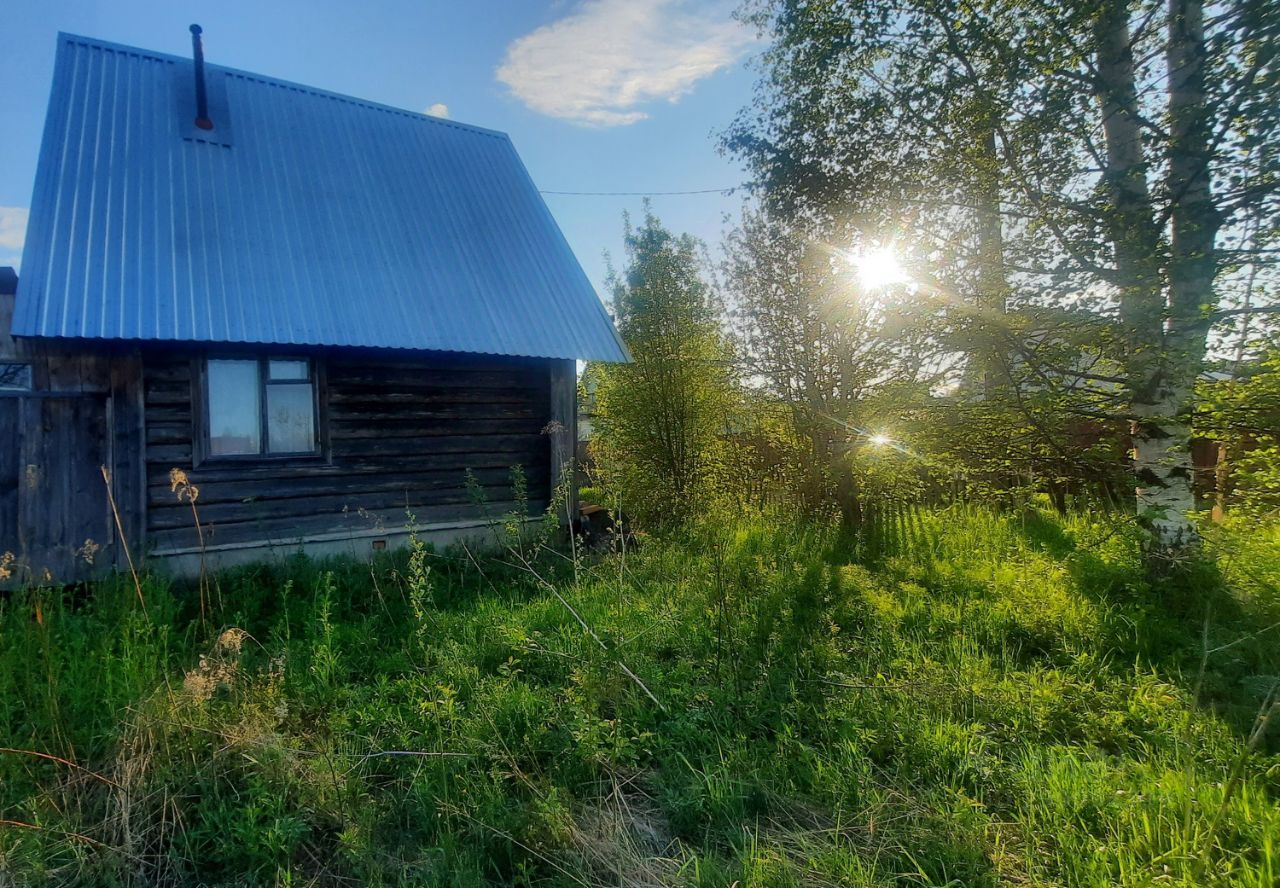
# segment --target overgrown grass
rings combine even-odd
[[[1255,525],[1212,529],[1208,556],[1153,584],[1142,568],[1137,536],[1116,518],[955,510],[895,514],[862,539],[761,518],[577,565],[547,549],[487,557],[417,548],[373,565],[295,561],[217,576],[211,620],[201,623],[198,591],[144,578],[145,613],[130,579],[74,594],[35,589],[0,603],[0,884],[765,885],[1223,884],[1269,886],[1280,883],[1280,743],[1274,726],[1246,746],[1280,668],[1280,529]]]

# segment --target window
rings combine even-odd
[[[206,367],[207,451],[210,457],[272,455],[308,455],[317,453],[316,391],[312,363],[305,359],[209,359]]]
[[[32,365],[25,363],[0,362],[0,392],[28,392],[32,390]]]

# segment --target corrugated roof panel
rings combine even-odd
[[[207,68],[215,130],[210,141],[195,140],[185,112],[192,68],[187,60],[62,34],[31,210],[13,329],[15,336],[397,348],[624,361],[627,354],[607,314],[506,135],[212,65]]]

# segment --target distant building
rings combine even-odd
[[[576,441],[575,360],[626,361],[625,347],[506,135],[202,62],[195,34],[193,60],[61,34],[20,279],[0,271],[0,553],[11,551],[37,576],[69,581],[124,561],[101,467],[133,550],[187,568],[202,550],[222,561],[255,559],[274,550],[365,551],[403,539],[408,511],[429,535],[464,534],[490,513],[511,509],[510,470],[524,467],[531,511],[542,511]],[[196,484],[205,545],[198,540],[191,509],[171,488],[173,468]],[[489,502],[478,506],[466,480],[469,471]]]

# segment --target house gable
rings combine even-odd
[[[203,139],[183,114],[192,70],[189,60],[62,34],[32,205],[13,333],[30,337],[204,343],[382,348],[625,361],[625,350],[600,302],[506,135],[218,66],[206,66],[214,133]]]

